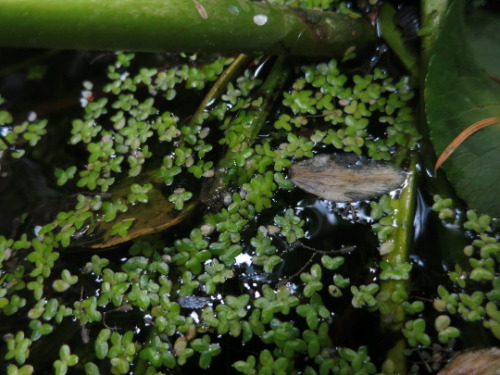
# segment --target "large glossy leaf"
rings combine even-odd
[[[487,118],[500,118],[500,84],[477,63],[481,56],[474,56],[472,51],[479,51],[471,48],[467,42],[475,43],[475,40],[466,39],[464,21],[464,0],[457,0],[452,3],[441,31],[434,46],[429,65],[425,90],[426,114],[432,142],[437,155],[441,154],[450,143],[465,129],[478,122]],[[477,131],[460,144],[443,165],[444,171],[458,193],[470,207],[495,216],[500,217],[500,140],[500,124],[494,124]],[[495,38],[485,39],[480,40],[485,49],[499,49],[500,47]],[[494,23],[488,26],[494,27]]]
[[[485,70],[488,75],[500,78],[500,48],[497,47],[500,46],[500,15],[495,13],[485,11],[479,9],[465,19],[465,30],[468,42],[478,65]]]

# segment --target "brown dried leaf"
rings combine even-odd
[[[438,375],[496,375],[500,374],[500,349],[495,347],[487,349],[467,352],[463,353],[454,358],[445,368],[438,373]]]
[[[324,154],[295,164],[290,168],[291,179],[298,187],[307,192],[328,200],[338,202],[348,202],[359,201],[374,198],[397,188],[404,182],[404,173],[394,166],[381,162],[370,160],[364,157],[352,154]]]

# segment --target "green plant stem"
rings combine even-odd
[[[432,47],[438,35],[445,15],[450,3],[450,0],[423,0],[421,10],[422,28],[424,31],[422,39],[421,65],[422,67],[422,79],[424,79],[428,64]]]
[[[436,39],[450,2],[450,0],[426,0],[422,2],[422,26],[426,31],[422,37],[421,42],[420,67],[420,97],[420,102],[425,104],[426,79],[430,56],[430,52]],[[423,175],[425,178],[426,189],[431,195],[438,194],[448,197],[458,199],[455,192],[446,177],[442,172],[435,175],[432,171],[437,158],[433,151],[426,150],[420,153],[420,164],[429,171]],[[441,234],[436,237],[444,244],[439,247],[446,250],[465,246],[466,242],[459,233],[455,233],[448,228],[443,228],[439,226],[437,229]],[[421,105],[419,108],[419,131],[425,139],[429,140],[429,131],[426,119],[425,106]],[[459,254],[457,259],[457,253],[453,251],[448,259],[452,259],[457,263],[464,265],[464,254]],[[429,141],[422,147],[431,148]],[[457,243],[454,247],[450,243]]]
[[[239,143],[238,147],[228,150],[222,159],[219,161],[215,176],[210,189],[202,189],[201,201],[208,201],[219,195],[226,187],[228,182],[225,178],[228,168],[233,164],[238,153],[252,145],[269,115],[270,111],[279,95],[281,95],[283,86],[291,72],[291,68],[286,58],[282,56],[277,58],[266,80],[261,87],[259,94],[263,97],[262,105],[250,111],[249,116],[252,119],[250,123],[246,124],[242,132],[244,139]]]
[[[380,28],[382,36],[389,46],[399,58],[405,67],[410,73],[414,81],[417,82],[419,75],[418,58],[409,50],[401,33],[394,22],[394,17],[397,11],[388,3],[383,3],[380,8],[379,13]]]
[[[409,156],[410,162],[406,183],[399,198],[393,200],[392,207],[395,209],[393,218],[394,222],[395,230],[388,240],[393,242],[394,246],[393,250],[382,257],[382,262],[389,262],[394,265],[402,265],[408,262],[409,256],[409,252],[413,237],[413,221],[417,190],[416,181],[417,174],[416,161],[417,157],[415,152]],[[381,286],[379,296],[383,296],[385,307],[381,313],[381,324],[383,330],[392,332],[399,334],[403,326],[405,318],[405,313],[400,298],[393,299],[394,292],[403,290],[408,292],[409,284],[409,280],[385,280],[380,283]],[[400,338],[388,352],[386,360],[393,362],[395,370],[394,374],[406,374],[406,360],[404,352],[405,346],[405,340]]]
[[[208,0],[69,0],[0,0],[0,46],[77,49],[185,52],[242,53],[285,54],[311,56],[332,56],[340,58],[347,54],[363,52],[373,41],[375,36],[374,28],[364,19],[336,13],[279,6],[241,0],[212,1]]]
[[[226,88],[229,82],[233,80],[244,68],[248,64],[252,61],[252,57],[244,54],[239,54],[234,60],[222,73],[201,102],[188,125],[193,126],[198,123],[200,115],[206,110],[210,102],[219,98]]]

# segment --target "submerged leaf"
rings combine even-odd
[[[121,212],[117,214],[115,219],[109,222],[105,221],[103,215],[93,224],[88,229],[81,238],[71,243],[73,247],[106,248],[115,246],[141,236],[160,232],[173,226],[185,220],[194,210],[196,206],[196,202],[192,201],[187,204],[180,210],[176,209],[175,204],[168,200],[169,193],[161,191],[166,188],[161,183],[152,183],[152,187],[147,193],[147,203],[137,203],[129,204],[126,212]],[[112,199],[121,199],[126,201],[132,185],[144,181],[153,180],[152,173],[144,173],[136,177],[129,178],[123,182],[113,187],[110,192]],[[126,227],[122,228],[117,228],[117,223],[131,224],[130,228]]]
[[[371,160],[354,154],[330,155],[324,154],[295,164],[290,168],[291,179],[299,188],[324,199],[337,202],[348,202],[359,201],[374,198],[397,188],[401,185],[404,179],[404,174],[396,167],[385,163]]]

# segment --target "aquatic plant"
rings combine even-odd
[[[427,348],[443,348],[461,339],[466,347],[467,330],[480,324],[485,342],[500,336],[497,220],[468,210],[464,221],[450,199],[435,198],[434,209],[443,223],[464,228],[468,242],[463,252],[466,262],[452,261],[445,278],[424,297],[409,284],[419,265],[409,259],[416,189],[416,149],[420,136],[416,129],[412,99],[415,94],[407,77],[391,78],[383,68],[353,72],[336,59],[313,63],[291,62],[285,58],[271,60],[183,55],[154,65],[145,56],[119,53],[108,67],[106,84],[83,82],[80,111],[65,127],[67,146],[52,167],[51,183],[73,195],[69,207],[57,210],[43,222],[25,217],[25,227],[0,237],[0,305],[5,346],[1,354],[9,375],[45,372],[66,373],[161,374],[184,368],[211,371],[230,368],[244,374],[285,374],[300,370],[307,374],[359,374],[416,372],[405,367],[413,360],[404,350],[409,347],[424,359]],[[330,212],[357,225],[365,219],[375,245],[340,243],[315,238],[304,200],[312,199],[296,190],[289,178],[289,166],[321,152],[365,154],[373,159],[402,164],[409,159],[407,181],[397,197],[387,195],[352,207],[354,214],[332,205]],[[19,157],[45,163],[51,151],[44,148],[44,129],[50,128],[50,121],[31,118],[22,126],[15,125],[14,116],[2,109],[0,120],[6,130],[1,141],[3,163]],[[389,342],[382,350],[368,336],[386,337]],[[363,318],[374,324],[358,331],[356,326]],[[311,6],[330,6],[332,1],[306,2]],[[361,320],[348,320],[346,312]],[[232,71],[229,82],[221,77]]]

